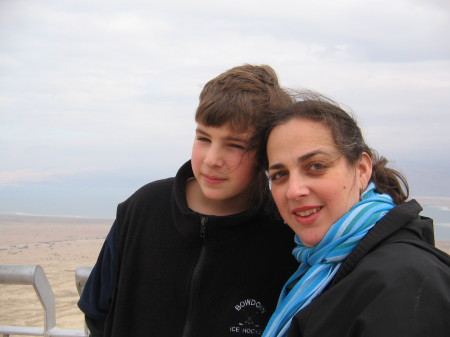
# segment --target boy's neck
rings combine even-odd
[[[243,203],[242,200],[235,200],[231,199],[225,200],[213,200],[206,197],[205,196],[200,188],[198,183],[195,178],[188,181],[186,187],[186,197],[187,203],[189,208],[194,211],[205,215],[224,216],[235,214],[242,212],[246,209],[246,203]]]

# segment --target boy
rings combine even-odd
[[[268,111],[290,104],[292,99],[279,85],[275,72],[268,66],[243,65],[229,70],[208,82],[202,90],[195,118],[197,125],[191,160],[182,165],[175,177],[146,184],[118,207],[116,218],[78,304],[84,313],[91,336],[159,336],[208,337],[261,335],[277,301],[279,292],[285,280],[295,269],[296,262],[291,255],[293,233],[283,223],[267,214],[265,206],[270,199],[264,170],[258,166],[255,157],[258,140],[254,134],[258,124],[263,121]]]

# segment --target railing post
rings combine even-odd
[[[92,266],[80,266],[76,268],[75,273],[75,278],[77,290],[80,297],[82,293],[85,285],[90,274],[93,268]]]
[[[0,265],[0,283],[6,284],[27,285],[33,285],[34,288],[44,310],[44,332],[47,333],[56,326],[55,305],[55,300],[53,292],[43,269],[40,265]]]
[[[14,335],[47,336],[45,337],[86,337],[90,335],[85,324],[85,330],[67,329],[60,329],[56,328],[55,297],[44,271],[40,265],[0,265],[0,284],[29,285],[33,285],[35,292],[39,299],[44,310],[44,328],[13,326],[0,326],[0,336],[7,337]],[[75,272],[76,280],[76,284],[80,295],[93,267],[78,267]]]
[[[85,285],[89,276],[92,271],[93,267],[91,266],[80,266],[76,268],[75,273],[75,279],[77,290],[80,297],[82,293]],[[84,326],[84,330],[86,335],[89,336],[89,331],[87,326],[85,322]]]

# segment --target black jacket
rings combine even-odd
[[[445,253],[435,248],[431,219],[419,218],[419,213],[422,209],[417,202],[411,201],[395,207],[381,220],[373,228],[347,258],[326,290],[293,318],[288,337],[318,337],[356,337],[360,336],[369,337],[446,337],[450,335],[450,257]]]
[[[170,337],[183,336],[208,337],[260,335],[275,307],[281,289],[285,281],[298,266],[291,254],[293,246],[293,232],[281,222],[269,217],[263,212],[248,212],[227,216],[204,216],[188,209],[186,199],[186,181],[193,176],[189,161],[179,171],[176,177],[154,182],[143,187],[118,207],[117,217],[79,302],[80,308],[85,312],[88,325],[93,336],[135,336]]]

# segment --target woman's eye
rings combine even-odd
[[[313,171],[317,171],[325,169],[327,166],[325,164],[321,163],[314,163],[309,166],[309,170]]]
[[[273,182],[278,180],[285,176],[288,173],[284,172],[277,172],[269,176],[270,181],[272,181]]]

